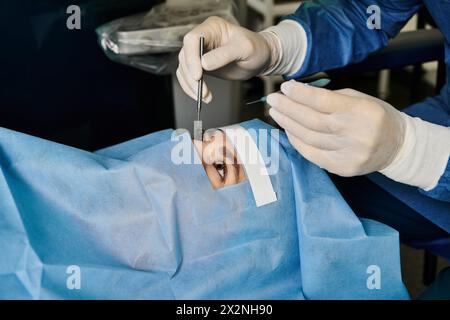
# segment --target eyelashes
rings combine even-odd
[[[239,163],[234,147],[227,139],[224,132],[220,129],[212,133],[206,132],[203,137],[202,162],[213,186],[217,189],[225,186],[239,183],[242,176],[242,169]]]
[[[220,177],[222,181],[222,182],[226,180],[227,174],[227,166],[223,163],[214,163],[214,165],[213,165]]]

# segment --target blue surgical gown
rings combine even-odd
[[[438,96],[430,98],[405,110],[406,113],[443,126],[450,126],[450,0],[404,0],[400,1],[382,0],[315,0],[305,2],[292,14],[284,18],[295,20],[303,26],[306,32],[308,41],[308,47],[305,61],[300,70],[289,78],[295,78],[321,71],[340,67],[363,60],[371,53],[387,45],[389,39],[395,36],[412,16],[425,4],[445,38],[445,59],[447,66],[447,82]],[[379,174],[372,175],[371,179],[400,200],[448,232],[450,232],[450,161],[437,185],[434,189],[426,191],[394,182]],[[369,16],[366,11],[370,5],[378,5],[381,13],[381,30],[374,30],[367,28],[366,23]],[[437,252],[450,258],[450,242],[443,246],[441,244]]]

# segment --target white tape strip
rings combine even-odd
[[[252,190],[256,205],[258,207],[277,201],[277,197],[275,193],[262,156],[251,136],[244,128],[238,125],[226,127],[222,128],[222,129],[226,134],[228,138],[235,148],[241,164],[243,165]]]

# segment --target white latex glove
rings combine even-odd
[[[279,45],[276,36],[269,32],[256,33],[242,27],[233,24],[219,17],[211,17],[195,28],[184,37],[182,50],[179,55],[179,66],[176,73],[180,84],[184,91],[193,99],[197,100],[197,84],[204,70],[213,75],[230,80],[245,80],[259,74],[272,67],[279,59],[278,55]],[[205,84],[203,91],[203,100],[208,103],[212,100],[212,94]],[[199,40],[202,35],[205,39],[205,54],[200,60],[199,45]]]
[[[354,90],[348,89],[333,91],[317,88],[293,81],[282,83],[281,90],[283,94],[275,93],[269,95],[267,101],[271,106],[270,115],[285,130],[292,145],[307,159],[330,172],[343,176],[352,176],[361,175],[381,170],[387,167],[395,158],[403,144],[405,133],[405,123],[404,114],[398,111],[386,102]]]

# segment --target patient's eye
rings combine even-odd
[[[226,165],[225,167],[224,163],[215,163],[214,166],[220,176],[222,180],[225,180],[226,174]]]
[[[217,130],[213,133],[209,132],[205,133],[203,141],[194,140],[195,146],[201,157],[202,163],[208,177],[215,189],[221,188],[225,186],[236,184],[246,179],[244,171],[242,167],[237,160],[236,151],[233,146],[227,139],[224,133],[220,130]]]

